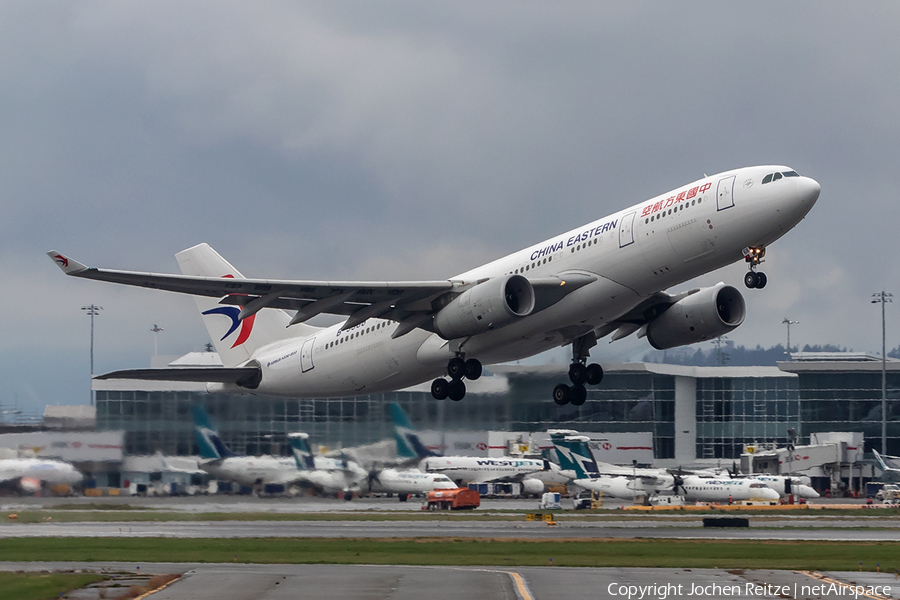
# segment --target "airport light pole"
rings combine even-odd
[[[791,354],[790,335],[790,326],[793,324],[799,324],[799,321],[791,320],[785,317],[782,322],[782,324],[785,324],[787,328],[787,345],[785,354],[787,355],[787,360],[790,361],[792,360]]]
[[[886,332],[885,309],[885,304],[892,301],[892,294],[882,291],[872,295],[873,300],[870,303],[880,303],[882,306],[882,400],[881,407],[882,417],[881,440],[881,451],[883,455],[887,453],[886,437],[887,412],[886,391]]]
[[[90,365],[91,385],[90,394],[91,406],[94,406],[94,393],[92,387],[92,382],[94,371],[94,317],[100,315],[99,311],[104,309],[103,307],[92,304],[91,305],[82,307],[81,310],[86,311],[86,314],[90,316],[91,320],[90,352]]]
[[[165,330],[156,324],[154,324],[150,331],[154,333],[154,357],[158,356],[158,333],[159,333]]]

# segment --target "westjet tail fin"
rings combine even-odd
[[[309,433],[292,433],[288,435],[294,458],[298,469],[302,471],[315,469],[315,464],[314,459],[309,442]]]
[[[224,458],[238,456],[228,448],[220,438],[217,431],[211,425],[207,413],[199,406],[191,406],[195,427],[196,437],[199,445],[201,458],[205,459],[218,460]]]
[[[294,337],[303,337],[315,332],[317,328],[301,324],[288,327],[292,318],[281,309],[264,308],[242,318],[242,307],[228,304],[221,304],[215,297],[195,296],[196,303],[224,367],[234,367],[244,364],[258,348],[273,342]],[[175,254],[183,275],[241,279],[245,277],[205,242]]]
[[[874,454],[883,471],[887,472],[890,471],[900,471],[900,469],[893,467],[888,466],[884,460],[884,457],[877,451],[873,449]]]
[[[438,456],[440,455],[428,449],[420,440],[406,414],[398,403],[390,403],[390,409],[395,431],[395,438],[397,449],[397,458],[402,459],[411,460],[419,458],[419,459],[431,456]]]
[[[553,434],[551,438],[559,458],[561,470],[574,470],[577,479],[585,479],[597,476],[599,474],[588,445],[589,438],[585,436],[559,435]]]

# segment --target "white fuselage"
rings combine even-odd
[[[818,197],[819,185],[807,177],[793,177],[762,185],[763,176],[788,167],[760,166],[734,170],[698,180],[451,278],[453,282],[463,283],[516,274],[530,279],[577,274],[589,275],[595,279],[546,308],[488,332],[465,339],[465,354],[487,364],[516,360],[571,342],[572,338],[607,325],[655,293],[743,259],[745,247],[764,247],[784,235],[806,215]],[[316,330],[302,337],[278,341],[255,350],[252,357],[262,366],[262,382],[250,393],[299,397],[336,397],[401,389],[443,375],[455,348],[439,335],[419,328],[393,339],[398,323],[384,319],[370,319],[345,331],[340,324]],[[216,385],[209,389],[249,392],[241,387]]]
[[[34,458],[23,458],[21,459],[0,459],[0,482],[20,479],[33,480],[53,484],[61,483],[70,485],[81,482],[84,476],[70,464],[58,460]]]
[[[238,456],[215,460],[203,461],[199,463],[200,468],[219,480],[236,482],[243,486],[251,487],[255,485],[266,484],[277,484],[286,485],[298,480],[298,470],[293,457],[261,456]]]
[[[327,494],[335,494],[350,491],[359,491],[367,473],[352,461],[346,464],[339,460],[323,457],[314,457],[316,469],[302,470],[298,469],[295,459],[291,457],[267,456],[239,456],[201,462],[199,467],[217,479],[236,482],[243,486],[252,487],[256,485],[270,484],[311,486]]]
[[[763,484],[775,491],[781,496],[786,496],[785,476],[765,475],[756,475],[747,478]],[[792,482],[791,491],[793,495],[808,499],[818,498],[819,494],[810,486],[803,482],[808,478],[791,477]]]
[[[632,499],[639,494],[648,496],[671,490],[671,484],[664,486],[662,482],[650,483],[639,478],[628,477],[620,475],[601,475],[589,478],[572,480],[575,485],[584,489],[595,492],[601,492],[606,496],[622,499]]]
[[[750,479],[726,479],[708,478],[693,476],[683,477],[683,484],[678,488],[679,493],[683,490],[686,501],[726,502],[730,500],[737,501],[779,500],[780,496],[776,491],[771,489],[764,484]]]
[[[420,462],[420,469],[427,472],[445,474],[451,481],[468,483],[511,482],[522,481],[530,475],[540,472],[544,469],[544,461],[536,459],[492,458],[467,457],[462,456],[428,457]]]
[[[382,469],[372,481],[369,491],[373,493],[414,494],[422,494],[438,489],[453,489],[457,487],[451,479],[442,473],[429,473],[416,469]]]

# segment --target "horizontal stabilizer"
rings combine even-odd
[[[120,379],[166,381],[233,383],[247,387],[256,387],[250,384],[256,381],[257,385],[261,373],[259,367],[235,367],[231,368],[207,367],[199,367],[197,368],[174,368],[121,370],[95,376],[94,378],[99,380]]]

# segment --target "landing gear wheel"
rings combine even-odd
[[[553,391],[553,399],[556,404],[562,406],[568,404],[571,399],[571,388],[565,384],[558,384]]]
[[[348,502],[352,500],[353,496],[353,493],[351,492],[345,492],[343,495],[343,499]]]
[[[448,375],[454,380],[459,380],[466,374],[466,363],[461,357],[454,357],[448,362],[447,369]]]
[[[586,380],[589,385],[598,385],[602,381],[604,373],[601,365],[594,363],[587,366],[587,373]]]
[[[586,388],[582,385],[576,385],[571,388],[571,394],[570,401],[572,405],[577,406],[581,406],[585,403],[587,395]]]
[[[744,280],[746,287],[752,289],[758,287],[759,276],[754,271],[750,271],[745,275]]]
[[[765,287],[767,283],[767,276],[763,272],[759,272],[755,275],[757,275],[757,281],[756,288],[761,289]]]
[[[448,381],[442,378],[438,378],[433,381],[431,387],[431,393],[433,397],[438,400],[443,400],[447,398],[449,393],[449,386]]]
[[[576,386],[584,384],[587,379],[587,367],[581,363],[572,363],[569,368],[568,374],[570,379]]]
[[[476,359],[469,359],[465,361],[465,377],[468,379],[473,381],[479,379],[481,376],[483,371],[482,364]]]
[[[455,379],[448,383],[448,395],[450,399],[454,401],[458,401],[462,400],[466,393],[466,389],[465,385],[463,381],[459,379]]]

